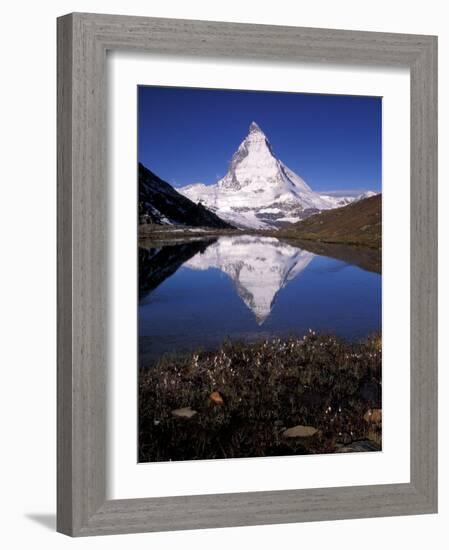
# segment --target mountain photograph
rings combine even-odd
[[[379,97],[138,86],[138,160],[137,164],[138,282],[139,462],[227,459],[291,455],[382,451],[382,188],[382,101]]]

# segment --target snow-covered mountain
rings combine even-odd
[[[227,174],[214,185],[198,183],[179,188],[176,190],[194,202],[202,204],[214,212],[221,218],[238,227],[246,227],[262,229],[277,227],[303,219],[319,211],[339,207],[354,201],[355,197],[337,197],[314,192],[301,177],[296,174],[276,157],[266,136],[256,123],[252,122],[247,135],[233,156]]]
[[[311,253],[292,246],[272,237],[246,236],[223,236],[187,261],[183,266],[194,270],[206,270],[210,268],[216,268],[227,274],[232,280],[238,294],[246,305],[255,315],[257,323],[261,326],[270,314],[278,292],[290,281],[297,277],[307,266],[315,255]]]
[[[342,206],[345,206],[353,202],[356,202],[379,194],[372,191],[367,191],[359,194],[343,195],[320,194],[322,198],[329,199],[336,205],[332,208],[338,208]]]
[[[378,195],[380,194],[372,191],[367,191],[357,196],[354,200],[354,202],[368,198]]]

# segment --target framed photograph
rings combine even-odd
[[[77,536],[431,513],[437,509],[437,38],[427,36],[72,13],[58,19],[58,531]]]

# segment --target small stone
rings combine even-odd
[[[215,391],[210,394],[209,399],[214,403],[218,405],[223,405],[224,403],[224,401],[221,395],[218,391]]]
[[[289,438],[304,437],[310,437],[316,434],[318,431],[315,427],[309,426],[298,425],[287,429],[282,433],[283,437]]]
[[[382,409],[369,409],[365,414],[363,418],[367,423],[374,424],[380,424],[382,421]]]
[[[176,417],[181,418],[191,418],[197,414],[197,411],[194,410],[189,407],[184,407],[182,408],[176,409],[171,411],[171,414]]]

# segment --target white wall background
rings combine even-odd
[[[447,436],[448,411],[446,406],[449,378],[446,367],[449,357],[444,341],[448,326],[444,307],[449,305],[445,281],[449,277],[447,250],[444,237],[449,231],[449,223],[444,207],[449,198],[447,182],[449,178],[448,161],[449,34],[444,2],[437,0],[418,1],[414,0],[363,2],[356,0],[275,1],[263,3],[259,0],[228,0],[221,2],[194,0],[166,0],[157,3],[140,0],[114,1],[93,0],[30,2],[17,1],[3,5],[0,56],[1,83],[0,118],[1,143],[0,232],[2,259],[0,294],[1,373],[0,394],[0,469],[1,545],[6,548],[38,547],[47,548],[120,548],[125,544],[134,548],[162,548],[181,547],[185,549],[244,547],[248,545],[266,548],[281,546],[324,548],[386,548],[399,545],[410,549],[426,547],[439,549],[447,546],[447,523],[449,519],[449,488],[447,467],[449,446]],[[440,267],[441,295],[440,398],[440,512],[437,516],[408,517],[156,534],[133,535],[72,540],[54,532],[55,514],[55,229],[55,97],[56,16],[73,11],[83,11],[169,17],[414,33],[438,34],[440,57],[440,213],[441,256]]]

